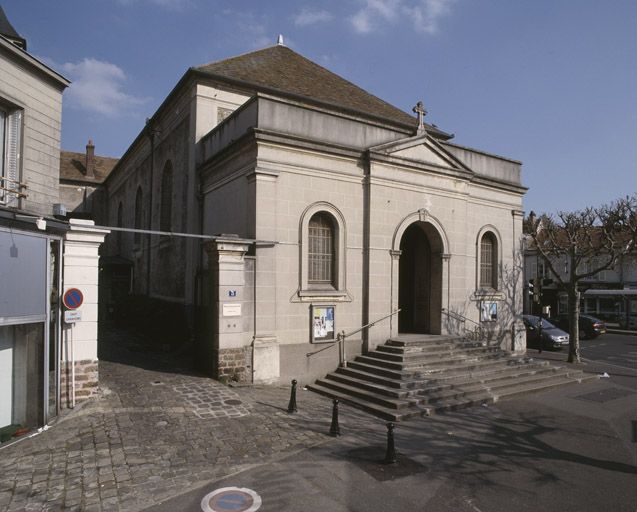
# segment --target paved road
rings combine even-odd
[[[229,388],[191,372],[175,355],[153,361],[145,344],[116,336],[102,340],[107,353],[100,353],[101,393],[97,399],[65,416],[44,433],[0,449],[0,512],[65,511],[98,512],[152,510],[176,511],[199,510],[202,497],[221,486],[252,487],[263,499],[262,511],[426,511],[430,512],[565,511],[636,512],[637,504],[637,370],[613,367],[610,377],[486,407],[400,423],[395,430],[399,464],[388,468],[377,463],[384,456],[385,423],[346,406],[341,407],[342,438],[329,438],[330,401],[307,391],[299,390],[297,415],[285,413],[290,388]],[[594,375],[610,370],[610,363],[589,362],[580,368]],[[562,365],[567,354],[544,352],[544,356]]]
[[[594,339],[581,341],[581,352],[582,356],[590,360],[601,361],[622,367],[628,368],[637,369],[637,336],[623,335],[611,333],[607,333]]]
[[[426,511],[431,512],[558,512],[635,512],[637,506],[637,430],[637,393],[617,386],[610,380],[603,379],[499,404],[399,423],[395,429],[398,464],[390,466],[381,464],[385,448],[385,431],[382,424],[352,423],[341,426],[343,437],[272,463],[266,463],[176,497],[150,509],[159,512],[187,511],[202,512],[201,499],[215,490],[227,487],[249,488],[263,499],[259,511],[348,512]]]

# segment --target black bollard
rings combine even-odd
[[[393,464],[397,462],[397,460],[394,443],[394,436],[393,432],[395,425],[391,422],[387,424],[387,446],[386,455],[384,461],[385,464]]]
[[[297,408],[296,399],[296,392],[297,380],[293,378],[292,383],[291,393],[290,400],[288,406],[287,412],[290,413],[294,413],[298,412]]]
[[[334,398],[333,402],[332,419],[330,430],[330,435],[334,437],[341,435],[340,430],[338,418],[338,406],[339,400]]]

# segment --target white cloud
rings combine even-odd
[[[77,63],[66,63],[61,66],[63,73],[67,74],[72,81],[71,85],[65,93],[65,97],[70,106],[112,118],[127,114],[133,109],[146,103],[147,99],[137,97],[127,94],[123,91],[123,85],[126,80],[126,76],[123,70],[114,64],[90,58],[86,58]]]
[[[364,6],[349,19],[352,26],[356,32],[363,34],[369,33],[385,24],[403,23],[410,22],[416,31],[431,34],[438,32],[439,19],[451,12],[451,6],[456,0],[364,0]]]
[[[293,21],[296,26],[302,27],[318,23],[331,21],[333,19],[333,15],[329,12],[325,10],[313,11],[308,8],[304,8],[301,12],[297,14],[293,17]]]
[[[452,4],[456,0],[423,0],[417,5],[411,6],[406,6],[405,10],[412,20],[415,28],[418,31],[433,34],[438,31],[438,23],[441,18],[450,13]]]

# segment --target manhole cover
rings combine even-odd
[[[225,487],[214,491],[206,495],[201,502],[201,509],[205,512],[254,512],[258,510],[262,503],[261,497],[255,492],[247,488]]]
[[[602,403],[634,394],[635,392],[618,388],[608,388],[603,390],[581,395],[575,397],[578,399],[587,400]]]

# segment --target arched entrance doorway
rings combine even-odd
[[[400,240],[399,281],[398,297],[400,310],[399,317],[399,333],[420,333],[441,334],[442,280],[442,258],[443,246],[441,237],[435,227],[427,222],[418,221],[412,223],[404,232]]]

